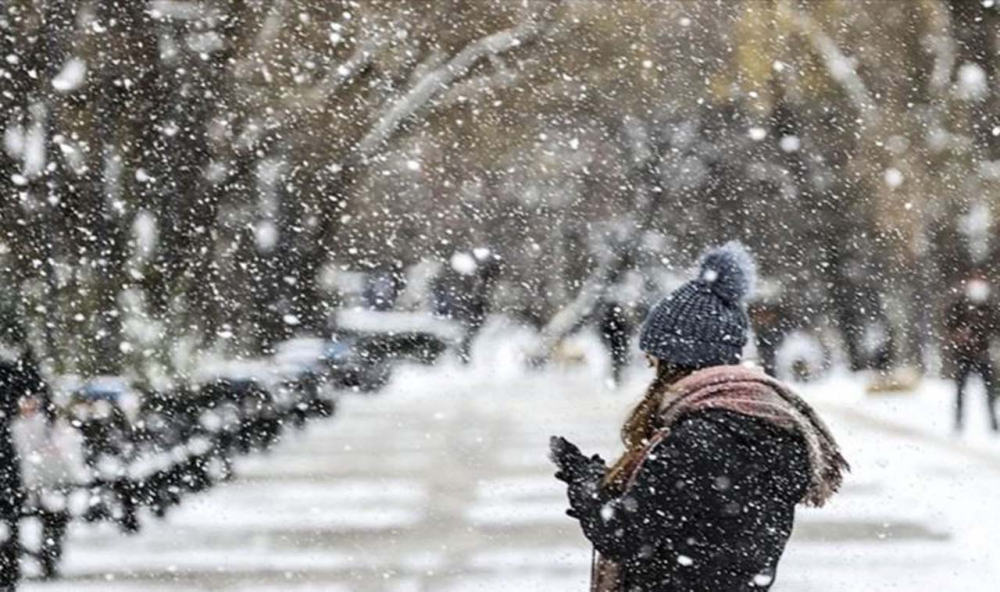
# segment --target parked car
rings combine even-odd
[[[102,466],[102,460],[115,458],[119,462],[126,462],[134,456],[136,441],[132,426],[140,403],[126,380],[118,377],[98,377],[87,382],[72,392],[68,412],[71,424],[82,434],[84,441],[84,463],[95,470]]]
[[[274,394],[276,402],[280,408],[293,407],[293,420],[297,426],[303,426],[310,416],[330,417],[334,414],[336,407],[336,395],[326,387],[331,385],[330,370],[325,359],[328,342],[322,338],[301,337],[288,340],[278,344],[272,359],[272,365],[274,376]]]
[[[464,330],[459,323],[421,311],[380,311],[360,309],[341,310],[337,316],[337,326],[340,334],[353,336],[360,339],[364,350],[371,356],[393,360],[406,360],[429,364],[435,362],[446,350],[457,348],[464,336]]]
[[[348,332],[338,333],[328,339],[305,337],[294,338],[276,345],[274,357],[274,368],[278,376],[288,381],[301,381],[323,383],[337,389],[356,388],[366,391],[378,390],[387,382],[390,372],[384,356],[373,354],[369,346],[368,339]]]
[[[329,377],[334,383],[368,392],[380,389],[389,382],[394,364],[407,361],[428,364],[436,362],[445,351],[455,348],[462,340],[463,330],[457,323],[419,311],[382,311],[362,309],[346,309],[337,314],[337,330],[326,348],[324,355]]]
[[[369,337],[346,334],[339,334],[327,344],[324,353],[324,360],[327,367],[327,376],[329,381],[337,387],[356,388],[365,392],[377,391],[387,384],[391,376],[391,362],[382,350],[377,339],[373,340]]]

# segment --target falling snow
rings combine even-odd
[[[743,585],[765,590],[993,590],[997,522],[987,494],[999,485],[993,413],[1000,316],[1000,246],[994,238],[1000,204],[1000,90],[996,0],[898,2],[471,0],[465,2],[104,0],[52,2],[11,0],[0,12],[0,591],[353,590],[587,590],[595,534],[565,513],[572,499],[548,458],[548,436],[561,434],[613,464],[622,451],[616,435],[652,379],[639,340],[652,307],[685,283],[738,309],[726,346],[749,328],[742,359],[789,383],[833,427],[855,469],[828,508],[800,510],[780,567],[745,577]],[[726,269],[698,268],[703,250],[735,239],[757,258],[757,290],[734,304],[725,299]],[[635,556],[696,574],[706,563],[689,541],[659,540]],[[626,521],[638,502],[601,481],[596,522]],[[746,557],[764,554],[766,541],[744,541]],[[714,475],[712,491],[729,491],[732,475]]]

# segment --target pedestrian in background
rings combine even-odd
[[[615,389],[619,386],[630,361],[630,356],[629,352],[632,327],[624,304],[614,300],[603,300],[598,309],[598,329],[601,340],[608,353],[611,367],[611,384]]]
[[[464,334],[458,346],[459,359],[466,364],[471,362],[473,342],[484,325],[491,308],[493,296],[502,272],[502,261],[499,255],[486,248],[477,248],[469,252],[456,252],[451,258],[450,263],[434,281],[433,288],[433,309],[435,314],[455,320],[462,325]]]
[[[748,311],[755,338],[755,343],[758,357],[765,373],[773,377],[777,377],[777,353],[790,329],[787,307],[782,301],[781,286],[774,285],[759,295],[748,305]]]
[[[964,403],[966,387],[971,376],[977,375],[981,378],[986,392],[987,413],[991,429],[995,432],[1000,431],[996,413],[996,380],[995,367],[990,354],[991,339],[996,335],[998,324],[997,311],[990,299],[991,293],[990,286],[980,274],[974,273],[964,284],[964,288],[948,309],[946,316],[947,339],[944,347],[956,384],[955,421],[955,432],[962,432],[964,423]]]
[[[20,538],[19,527],[24,499],[24,493],[20,459],[17,453],[13,436],[12,427],[17,416],[20,398],[24,385],[24,374],[20,367],[20,361],[0,360],[0,592],[14,592],[20,577]]]
[[[552,459],[558,467],[557,478],[567,483],[570,511],[595,549],[591,590],[597,592],[677,591],[682,592],[730,592],[769,589],[792,528],[796,504],[823,505],[839,487],[847,465],[833,437],[809,405],[787,387],[759,370],[738,365],[749,327],[744,302],[753,283],[754,261],[742,246],[734,242],[704,254],[699,275],[654,306],[641,330],[640,347],[651,357],[656,377],[621,429],[625,452],[609,469],[598,456],[588,458],[564,438],[552,438]]]

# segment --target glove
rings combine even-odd
[[[578,481],[587,480],[596,476],[598,481],[602,478],[606,470],[605,461],[598,455],[594,455],[588,458],[580,451],[578,447],[562,437],[554,436],[550,439],[550,458],[558,469],[555,478],[568,484]]]
[[[600,483],[606,471],[605,461],[598,454],[588,458],[572,443],[561,437],[552,437],[550,441],[550,457],[559,469],[554,477],[568,484],[568,495],[571,508],[566,512],[570,517],[577,518],[591,514],[593,509],[599,506]]]

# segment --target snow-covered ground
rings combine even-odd
[[[405,369],[381,395],[346,397],[338,415],[290,438],[269,455],[246,459],[238,464],[239,480],[188,502],[163,522],[151,521],[139,535],[127,538],[108,528],[77,527],[68,543],[64,581],[52,584],[30,583],[24,589],[31,592],[94,591],[196,591],[200,590],[365,592],[456,591],[585,591],[590,553],[574,522],[564,516],[564,494],[546,459],[547,436],[558,433],[607,458],[617,452],[616,429],[630,403],[641,394],[648,372],[637,367],[627,385],[615,392],[605,389],[596,365],[523,374],[504,362],[502,351],[494,356],[470,371],[456,366]],[[827,417],[854,467],[843,492],[826,509],[802,511],[773,591],[941,591],[992,592],[1000,578],[1000,551],[994,541],[1000,533],[1000,444],[987,434],[980,391],[970,392],[968,435],[957,439],[951,432],[952,393],[948,384],[929,380],[916,394],[869,397],[859,377],[839,376],[801,389]]]

